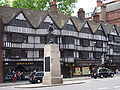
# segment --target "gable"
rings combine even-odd
[[[44,22],[41,22],[38,28],[43,29],[48,29],[49,26],[52,22],[54,29],[58,29],[58,27],[55,23],[50,16],[48,16],[42,21]]]
[[[53,23],[53,20],[49,17],[51,16],[47,16],[44,20],[43,22],[46,22]]]
[[[115,26],[113,26],[110,32],[111,35],[117,35],[117,32]]]
[[[72,20],[71,22],[70,18],[66,24],[71,25],[73,25]]]
[[[16,18],[16,19],[21,20],[26,20],[23,14],[24,13],[20,13]]]
[[[83,27],[88,28],[89,28],[89,27],[88,23],[85,23]]]
[[[32,27],[32,26],[29,22],[27,18],[25,17],[23,13],[19,13],[18,15],[11,20],[8,24],[9,25],[20,27]]]
[[[95,31],[95,35],[103,35],[104,37],[105,33],[104,30],[102,26],[103,25],[99,25],[99,28],[98,26],[96,33]]]
[[[80,31],[81,33],[85,33],[92,34],[91,28],[90,27],[88,23],[86,22],[82,27]]]
[[[77,31],[71,19],[69,19],[66,23],[63,28],[63,30],[73,31]]]

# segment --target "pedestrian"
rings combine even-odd
[[[17,74],[15,72],[13,75],[13,82],[16,82],[17,78]]]
[[[18,80],[21,81],[21,77],[22,75],[20,71],[18,71],[17,77],[18,75]]]

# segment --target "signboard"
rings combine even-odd
[[[91,73],[90,72],[89,67],[82,67],[82,71],[83,75],[87,75]]]
[[[45,57],[45,69],[46,73],[48,71],[50,71],[50,57]]]
[[[80,67],[75,67],[75,75],[81,75],[81,72]]]

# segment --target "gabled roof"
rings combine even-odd
[[[106,23],[107,24],[102,23],[103,27],[104,29],[105,27],[105,31],[106,35],[109,34],[110,34],[111,30],[113,26],[114,25],[110,24]]]
[[[80,31],[83,26],[86,22],[86,20],[82,21],[76,17],[71,17],[71,18],[73,21],[78,31]]]
[[[59,27],[59,28],[63,28],[63,27],[67,21],[70,17],[71,16],[67,16],[62,14],[56,13],[58,14],[49,13],[49,14],[55,22]]]
[[[75,17],[67,16],[62,14],[56,13],[58,14],[54,14],[50,12],[47,12],[39,10],[32,10],[17,8],[6,7],[0,6],[0,16],[2,16],[3,22],[5,24],[7,24],[14,18],[22,12],[32,25],[35,28],[39,27],[39,26],[44,19],[48,16],[50,16],[50,17],[61,30],[69,19],[70,19],[74,22],[73,23],[78,31],[82,30],[80,29],[86,24],[84,23],[88,23],[93,33],[95,33],[98,28],[101,24],[101,23],[97,23],[93,21],[89,20],[85,20],[81,21],[79,18]],[[111,30],[113,25],[109,24],[105,24],[104,26],[104,23],[102,23],[103,27],[106,34],[109,34]],[[118,32],[120,33],[120,29]]]
[[[120,27],[116,27],[117,31],[120,37]]]
[[[88,21],[89,24],[94,34],[96,32],[101,23],[97,23],[93,21]]]

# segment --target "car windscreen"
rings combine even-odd
[[[108,72],[108,70],[106,69],[100,69],[99,72]]]

